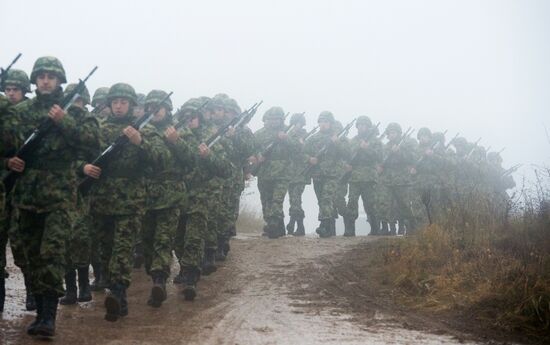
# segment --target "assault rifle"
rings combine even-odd
[[[306,141],[314,135],[317,131],[319,127],[320,126],[317,126],[315,127],[310,131],[306,134],[303,140],[304,140],[304,142]]]
[[[180,119],[183,114],[183,107],[181,107],[174,113],[173,118],[177,120],[173,127],[177,130],[178,130],[183,127],[186,123],[184,119]],[[196,112],[200,112],[210,101],[211,100],[206,100],[205,102],[198,107],[195,111]]]
[[[452,143],[459,137],[460,133],[461,132],[457,132],[457,134],[446,144],[444,148],[446,152]]]
[[[513,173],[519,169],[522,165],[523,164],[518,164],[504,171],[501,175],[501,177],[505,177],[512,174]]]
[[[337,139],[340,139],[346,136],[352,127],[356,120],[356,118],[355,118],[342,129],[337,135]],[[314,157],[318,159],[324,155],[332,145],[331,146],[332,142],[331,140],[330,142],[326,144],[318,151]],[[308,162],[308,164],[300,173],[300,175],[309,175],[309,174],[311,170],[315,165],[309,164]]]
[[[406,132],[402,135],[398,143],[397,142],[397,147],[400,148],[407,138],[408,138],[413,134],[415,130],[410,127],[409,127]],[[388,156],[382,161],[381,165],[384,165],[388,159],[390,157],[391,157],[394,152],[390,152]]]
[[[230,120],[228,123],[218,129],[211,137],[207,139],[206,144],[209,148],[216,144],[231,127],[235,128],[242,125],[246,119],[253,116],[256,112],[258,108],[264,101],[259,101],[261,102],[255,104],[249,109],[243,112],[239,115]]]
[[[26,161],[30,158],[33,152],[38,148],[41,141],[55,126],[55,122],[48,117],[46,117],[37,128],[34,129],[32,133],[28,136],[21,147],[17,151],[14,156]],[[97,65],[84,79],[79,81],[76,87],[69,93],[65,95],[59,105],[60,105],[66,113],[68,109],[80,95],[85,88],[86,81],[94,74],[97,69]],[[13,187],[17,178],[22,174],[11,170],[3,179],[3,182],[6,188],[6,191],[10,191]]]
[[[7,74],[12,67],[19,59],[22,55],[20,52],[8,66],[6,69],[2,68],[0,68],[0,86],[3,90],[4,84],[4,82],[7,76]]]
[[[440,141],[436,141],[430,146],[430,150],[432,151],[436,149],[439,145],[441,143]],[[424,159],[426,156],[425,152],[418,160],[416,163],[416,165],[420,164]],[[443,136],[449,131],[447,130],[446,129],[443,133]]]
[[[121,134],[98,156],[90,163],[103,169],[108,166],[123,148],[129,142],[129,138],[125,134]],[[171,92],[160,101],[158,105],[138,119],[136,121],[132,126],[134,128],[139,131],[148,124],[159,110],[164,102],[174,93]],[[86,176],[79,185],[79,190],[83,195],[87,194],[90,188],[96,179]]]
[[[369,135],[367,135],[365,139],[361,140],[367,142],[376,136],[376,131],[379,127],[380,126],[380,122],[378,122],[372,131]],[[348,171],[346,171],[339,179],[340,183],[348,183],[346,182],[350,179],[352,172],[352,170]],[[359,156],[359,154],[361,151],[361,147],[358,147],[358,148],[350,160],[350,164],[353,169],[353,166]]]
[[[469,159],[475,150],[482,138],[480,137],[474,144],[473,146],[466,156],[466,159]]]

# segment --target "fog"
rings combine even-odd
[[[56,55],[63,63],[70,82],[84,76],[96,64],[100,68],[88,84],[90,91],[121,81],[131,83],[141,94],[156,88],[174,92],[173,101],[178,106],[191,97],[226,92],[244,108],[264,99],[264,104],[251,124],[253,131],[261,126],[261,114],[271,106],[278,105],[291,112],[305,111],[309,129],[315,125],[317,116],[322,110],[331,110],[343,124],[360,115],[368,115],[383,128],[390,122],[399,122],[404,128],[427,126],[433,130],[448,130],[448,138],[459,132],[472,142],[482,136],[481,144],[497,150],[507,147],[503,154],[505,168],[517,163],[549,165],[550,161],[550,143],[543,128],[550,126],[550,1],[317,1],[150,1],[0,1],[0,29],[3,34],[0,66],[6,66],[19,51],[23,56],[15,67],[30,72],[35,59],[44,55]]]

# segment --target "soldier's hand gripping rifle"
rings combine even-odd
[[[14,155],[24,161],[28,161],[33,152],[35,152],[43,138],[55,127],[55,123],[51,118],[47,117],[42,122],[26,139],[23,144]],[[76,87],[69,93],[65,95],[59,105],[66,113],[68,109],[81,94],[85,88],[86,81],[94,74],[98,67],[96,65],[92,70],[84,79],[79,81]],[[12,189],[16,180],[21,174],[11,170],[3,179],[3,181],[7,191]]]
[[[206,145],[210,148],[218,142],[232,126],[235,128],[241,125],[248,118],[254,116],[254,115],[259,107],[264,101],[259,101],[261,102],[255,104],[249,109],[243,112],[239,115],[230,120],[228,123],[218,129],[215,134],[210,137],[206,142]]]
[[[366,138],[361,141],[369,142],[367,141],[369,141],[376,136],[376,131],[379,127],[380,126],[380,122],[379,121],[376,125],[366,137]],[[352,171],[353,170],[349,170],[344,173],[339,179],[340,183],[347,183],[351,177]],[[352,167],[352,169],[358,158],[361,151],[360,145],[353,155],[350,160],[349,163]]]
[[[347,135],[352,127],[356,120],[356,118],[355,118],[342,129],[337,135],[337,139],[339,140]],[[314,158],[319,159],[325,154],[332,145],[333,143],[331,140],[330,142],[326,144],[315,154]],[[311,164],[308,161],[308,165],[301,171],[299,175],[303,175],[308,176],[311,171],[315,165]]]
[[[125,134],[121,134],[98,156],[89,164],[96,166],[102,169],[106,167],[115,159],[118,154],[127,143],[129,143],[129,139]],[[132,126],[139,131],[149,123],[162,106],[165,101],[174,93],[170,91],[158,105],[138,119],[136,121]],[[79,185],[79,190],[82,194],[86,195],[96,179],[86,176]],[[102,177],[105,175],[102,171]]]
[[[22,55],[20,52],[9,65],[4,69],[5,68],[0,68],[0,86],[3,90],[4,84],[4,82],[7,77],[7,74],[12,67],[19,59]]]
[[[402,135],[399,141],[396,146],[397,146],[398,149],[400,149],[404,142],[413,134],[415,130],[410,127],[409,127],[406,132]],[[384,159],[381,164],[383,166],[392,155],[394,152],[395,151],[391,151]]]

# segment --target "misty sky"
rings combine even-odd
[[[542,125],[550,126],[550,1],[435,1],[185,1],[50,1],[0,0],[0,29],[3,34],[0,66],[6,66],[19,51],[24,54],[16,67],[30,71],[36,58],[43,55],[54,55],[62,60],[70,82],[83,76],[96,64],[100,68],[89,83],[90,90],[122,81],[132,84],[138,92],[146,93],[154,88],[174,91],[174,102],[178,106],[190,97],[226,92],[244,108],[263,98],[260,114],[274,104],[292,112],[307,111],[308,129],[313,126],[320,111],[329,110],[344,123],[359,115],[368,115],[383,126],[392,121],[417,128],[427,126],[434,130],[449,130],[449,138],[459,131],[472,141],[483,136],[482,144],[498,149],[507,147],[503,154],[507,167],[516,163],[550,164],[550,145]],[[261,115],[252,122],[253,129],[259,128]]]

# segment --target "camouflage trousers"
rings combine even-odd
[[[337,189],[337,178],[313,178],[313,184],[314,190],[316,195],[319,208],[318,220],[325,220],[334,219],[334,210],[333,199]]]
[[[336,185],[336,189],[333,200],[333,218],[337,219],[339,215],[343,217],[348,217],[347,213],[346,196],[348,193],[348,182],[343,182],[337,181]]]
[[[233,180],[231,180],[229,184],[224,185],[223,192],[221,196],[221,207],[216,214],[217,227],[218,231],[218,239],[222,240],[226,240],[233,236],[233,230],[238,216],[238,212],[240,197],[242,190],[240,185]]]
[[[284,180],[265,180],[261,178],[258,178],[258,186],[262,207],[263,217],[267,224],[270,225],[276,226],[280,220],[284,219],[283,203],[288,187],[288,181]]]
[[[120,283],[128,287],[131,281],[131,274],[133,266],[133,250],[137,236],[142,226],[142,215],[103,215],[93,214],[93,224],[94,232],[98,235],[100,260],[102,268],[102,274],[106,274],[110,285]]]
[[[9,241],[13,259],[16,266],[20,268],[24,275],[26,272],[27,265],[22,238],[18,230],[18,210],[13,208],[8,204],[5,210],[5,215],[0,222],[2,229],[0,232],[4,232],[2,236],[6,236]],[[6,246],[2,244],[2,250],[6,251]],[[2,257],[5,259],[5,254]]]
[[[162,272],[166,278],[170,275],[170,269],[172,258],[172,251],[176,230],[178,223],[180,212],[179,208],[168,208],[170,209],[148,210],[143,218],[142,235],[146,272],[150,274],[153,272]]]
[[[223,189],[211,189],[200,192],[206,195],[196,196],[206,200],[207,209],[207,228],[203,236],[205,243],[205,249],[216,250],[218,245],[218,237],[225,232],[220,227],[221,222],[219,221],[220,217],[219,211],[224,207],[223,194]]]
[[[378,228],[378,223],[378,219],[377,204],[378,200],[377,195],[377,184],[374,182],[352,182],[349,187],[349,194],[347,207],[349,219],[356,220],[358,217],[359,207],[358,203],[360,197],[362,200],[364,210],[368,218],[369,223],[371,224],[371,228]]]
[[[33,294],[42,295],[49,295],[54,294],[60,297],[64,295],[63,281],[65,272],[65,249],[66,239],[71,230],[71,218],[69,212],[62,209],[47,213],[37,213],[19,208],[18,224],[19,232],[24,248],[25,257],[28,264],[27,270],[30,283],[30,290]]]
[[[73,212],[73,224],[72,231],[69,236],[66,243],[67,252],[66,253],[66,266],[67,271],[73,270],[82,267],[88,267],[91,259],[91,249],[92,241],[90,232],[92,227],[90,215],[79,209]]]
[[[288,188],[289,200],[289,215],[294,218],[298,219],[302,219],[306,216],[302,207],[302,196],[304,192],[305,188],[305,183],[290,183]]]
[[[190,208],[183,211],[179,219],[178,230],[177,230],[175,251],[181,268],[194,268],[200,270],[205,248],[205,235],[209,235],[208,226],[208,212],[206,208],[207,204],[207,200],[200,200],[190,197]]]
[[[412,208],[412,199],[414,191],[410,186],[404,185],[380,185],[380,197],[379,202],[380,218],[382,221],[392,223],[396,221],[404,222],[408,223],[409,226],[414,227],[416,223]]]

